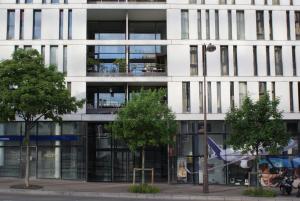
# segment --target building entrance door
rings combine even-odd
[[[30,169],[29,174],[31,179],[36,179],[37,171],[37,147],[35,146],[30,146],[30,158],[29,156],[30,164]],[[26,167],[26,147],[22,147],[21,152],[21,164],[20,162],[21,167],[20,169],[21,173],[21,177],[23,178],[25,177]]]

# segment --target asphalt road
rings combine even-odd
[[[127,199],[119,198],[93,198],[83,197],[63,196],[52,196],[46,195],[48,196],[42,195],[27,195],[15,194],[17,195],[11,194],[0,194],[0,201],[138,201],[142,199],[131,199],[125,198]],[[143,199],[143,201],[154,201],[158,199],[156,199]],[[172,201],[170,200],[162,200],[165,201]],[[209,200],[212,201],[214,200]]]

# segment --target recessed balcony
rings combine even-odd
[[[87,61],[87,76],[167,76],[167,59],[166,46],[88,46]]]
[[[150,89],[166,88],[166,83],[144,83],[144,86],[141,86],[136,83],[124,84],[126,83],[101,83],[103,84],[95,83],[89,83],[87,86],[87,97],[86,114],[113,114],[117,113],[119,109],[123,107],[131,98],[134,93],[138,93],[142,88],[146,89]]]
[[[101,12],[98,10],[88,10],[87,27],[87,39],[90,40],[166,40],[166,15],[165,11],[159,10],[131,10],[127,11],[123,10],[101,10]]]

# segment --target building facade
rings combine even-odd
[[[31,143],[31,176],[37,178],[74,179],[92,181],[132,181],[132,168],[140,165],[140,153],[130,153],[125,144],[112,139],[109,131],[105,130],[105,124],[114,120],[116,112],[130,99],[132,93],[142,88],[166,88],[168,93],[168,104],[175,113],[179,126],[176,141],[176,146],[168,151],[166,147],[146,150],[146,166],[155,167],[155,181],[168,181],[168,169],[171,181],[178,182],[178,161],[183,161],[188,170],[185,178],[179,182],[198,183],[203,149],[203,138],[201,130],[203,126],[203,66],[204,46],[210,43],[216,46],[216,51],[207,53],[207,106],[209,135],[222,147],[226,147],[225,141],[229,134],[224,123],[224,117],[229,108],[235,106],[239,107],[247,94],[256,101],[264,93],[269,93],[272,98],[280,97],[280,108],[283,112],[287,130],[292,133],[295,139],[299,138],[300,124],[300,0],[0,0],[0,60],[9,58],[16,48],[35,48],[42,54],[46,65],[53,64],[66,75],[66,84],[72,95],[79,99],[86,99],[86,105],[75,114],[64,115],[64,122],[60,125],[45,121],[40,122],[31,131],[33,136],[38,136]],[[0,123],[0,176],[9,176],[22,177],[24,173],[24,157],[18,136],[22,135],[25,126],[21,122]],[[216,159],[210,161],[210,166],[221,167],[210,171],[210,182],[223,184],[236,183],[244,184],[247,177],[247,171],[234,164],[222,167],[223,162]],[[297,148],[289,153],[298,153]],[[70,136],[65,138],[60,138],[56,136]]]

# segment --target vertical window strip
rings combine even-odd
[[[73,22],[72,17],[72,10],[70,10],[72,9],[68,10],[68,39],[72,39],[72,20]]]
[[[200,113],[203,113],[203,82],[199,82],[199,109]]]
[[[294,112],[294,108],[293,93],[293,82],[289,82],[289,86],[290,98],[290,112]]]
[[[182,39],[188,39],[189,37],[189,18],[188,14],[189,16],[188,10],[182,10],[181,13],[181,33]]]
[[[7,13],[7,40],[9,40],[14,39],[15,31],[15,10],[8,10]]]
[[[218,10],[215,10],[215,39],[218,40],[219,38],[219,14]]]
[[[233,57],[234,72],[234,76],[237,76],[238,74],[238,67],[237,52],[237,46],[233,46],[233,55],[234,59]]]
[[[257,56],[257,47],[255,46],[253,46],[253,62],[254,72],[254,76],[257,76],[258,75],[258,71]]]
[[[221,82],[217,82],[217,111],[218,113],[222,113],[221,98]]]
[[[296,54],[296,50],[295,46],[292,46],[292,55],[293,69],[293,76],[296,76],[297,74],[297,69]]]

